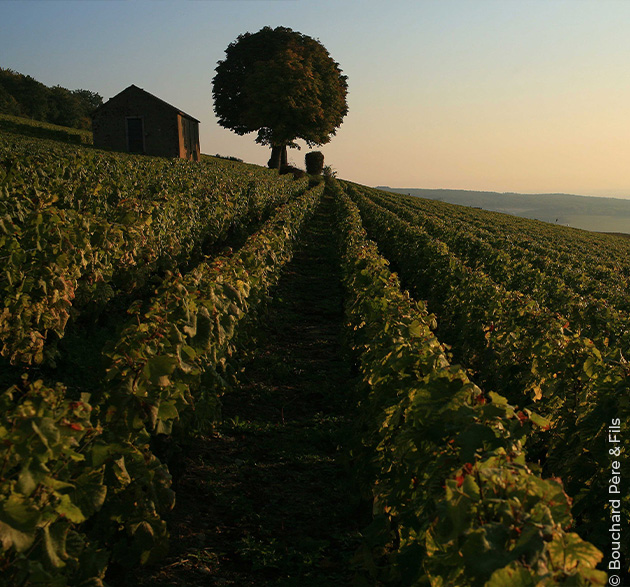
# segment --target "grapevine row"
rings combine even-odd
[[[507,251],[516,259],[523,258],[546,274],[559,277],[579,294],[596,296],[605,295],[608,300],[612,296],[627,307],[627,301],[623,296],[629,289],[630,266],[627,262],[628,244],[625,240],[608,236],[534,222],[516,217],[415,198],[394,196],[378,190],[370,190],[370,196],[377,194],[395,204],[398,210],[404,208],[420,213],[420,218],[430,221],[426,229],[431,230],[431,221],[437,221],[441,226],[437,229],[467,236],[472,234],[487,241],[495,248]],[[606,282],[606,287],[602,288],[601,283]]]
[[[431,330],[435,319],[422,303],[411,300],[363,230],[358,210],[345,194],[340,193],[344,279],[349,337],[360,364],[360,444],[353,455],[372,484],[375,517],[361,558],[372,581],[408,585],[421,584],[458,586],[479,585],[498,587],[502,585],[557,584],[605,585],[606,574],[594,568],[603,554],[568,529],[571,524],[570,501],[558,479],[543,480],[527,465],[523,445],[533,428],[548,427],[548,422],[530,410],[518,411],[496,392],[484,393],[471,382],[463,369],[449,362],[444,349]]]
[[[350,185],[349,191],[358,203],[368,231],[373,235],[386,256],[397,266],[403,279],[418,297],[429,300],[429,305],[440,318],[439,337],[453,346],[453,352],[483,386],[497,391],[511,401],[524,406],[534,400],[537,411],[551,420],[551,429],[534,437],[533,460],[540,460],[547,474],[561,477],[574,501],[573,512],[580,525],[581,534],[603,549],[608,543],[608,486],[611,458],[608,452],[607,427],[613,419],[620,418],[626,431],[630,404],[626,398],[630,374],[630,368],[618,351],[610,348],[598,349],[592,341],[566,329],[568,325],[561,317],[540,307],[536,302],[519,292],[508,291],[481,272],[468,267],[449,251],[445,244],[435,240],[421,228],[405,222],[391,212],[379,207]],[[625,449],[619,459],[626,468],[630,463]],[[623,502],[624,515],[628,515],[629,504]],[[592,508],[593,503],[603,504],[601,508]]]
[[[268,289],[275,283],[282,267],[292,255],[292,243],[319,201],[323,190],[320,185],[284,206],[235,253],[204,262],[185,275],[174,274],[166,278],[144,313],[133,305],[129,322],[106,353],[111,363],[104,382],[92,394],[74,398],[61,385],[51,386],[25,380],[2,394],[3,411],[0,423],[0,440],[5,448],[0,488],[0,538],[4,549],[0,558],[0,571],[13,585],[40,583],[60,585],[100,584],[110,559],[125,568],[160,560],[167,548],[167,529],[162,517],[175,503],[168,469],[151,451],[156,441],[175,431],[181,436],[192,426],[211,426],[218,416],[230,355],[243,324],[267,298]]]
[[[307,182],[260,180],[256,172],[236,172],[222,165],[193,165],[189,163],[99,153],[86,150],[76,155],[75,165],[69,167],[68,158],[56,158],[54,153],[12,153],[0,198],[0,256],[3,266],[0,283],[4,306],[0,311],[0,353],[14,363],[39,363],[55,352],[54,346],[44,347],[50,332],[61,338],[72,312],[88,305],[101,307],[119,291],[130,293],[142,286],[153,273],[169,270],[200,256],[209,247],[225,240],[233,232],[248,232],[270,214],[274,207],[304,192]],[[88,195],[89,206],[76,206],[69,194],[76,198],[75,183]],[[143,179],[157,174],[157,185]],[[31,159],[37,155],[37,167]],[[66,165],[62,172],[57,165]]]
[[[368,194],[371,201],[393,212],[402,219],[422,228],[429,234],[447,245],[449,249],[467,265],[485,272],[495,281],[501,283],[506,289],[524,292],[541,305],[565,317],[573,330],[579,331],[584,336],[597,341],[599,346],[624,346],[627,339],[628,313],[628,295],[620,286],[616,287],[606,278],[606,288],[602,288],[602,283],[578,271],[565,267],[561,271],[555,263],[548,262],[544,270],[537,266],[543,257],[522,250],[483,235],[482,229],[478,228],[473,232],[469,227],[427,214],[422,214],[391,198],[383,197],[376,189]]]

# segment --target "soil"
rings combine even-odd
[[[212,435],[197,438],[183,457],[176,486],[177,504],[169,519],[171,538],[170,553],[163,565],[153,569],[142,569],[127,579],[127,584],[159,586],[236,585],[240,586],[279,585],[314,586],[351,585],[353,577],[352,560],[360,542],[360,530],[369,523],[369,510],[362,504],[345,459],[349,431],[354,417],[351,366],[342,349],[343,303],[331,201],[325,198],[301,236],[293,261],[287,265],[251,343],[237,387],[223,397],[223,420]]]

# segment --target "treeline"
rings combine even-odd
[[[82,129],[91,129],[91,112],[103,103],[103,98],[98,94],[88,90],[69,90],[60,86],[49,87],[29,76],[18,73],[9,69],[0,69],[0,114],[5,114],[26,117],[41,121],[59,125]]]

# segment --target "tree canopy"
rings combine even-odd
[[[102,104],[102,97],[94,92],[79,89],[72,91],[59,86],[50,88],[39,82],[30,76],[23,75],[9,69],[0,69],[0,113],[26,117],[55,124],[77,128],[91,129],[91,112]]]
[[[257,131],[256,143],[272,146],[271,167],[279,167],[282,152],[286,160],[286,147],[297,147],[296,139],[303,139],[310,146],[328,143],[347,113],[347,78],[319,41],[285,27],[266,27],[255,33],[241,34],[226,50],[226,58],[218,63],[213,81],[214,110],[220,125],[242,135]]]

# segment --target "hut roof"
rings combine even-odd
[[[161,103],[165,106],[175,111],[179,114],[187,118],[199,123],[200,121],[192,116],[184,112],[180,109],[168,103],[156,96],[133,84],[132,84],[120,92],[115,96],[111,98],[96,109],[93,114],[94,114],[104,108],[109,102],[122,94],[131,90],[140,92],[144,94],[152,99],[157,101]]]

